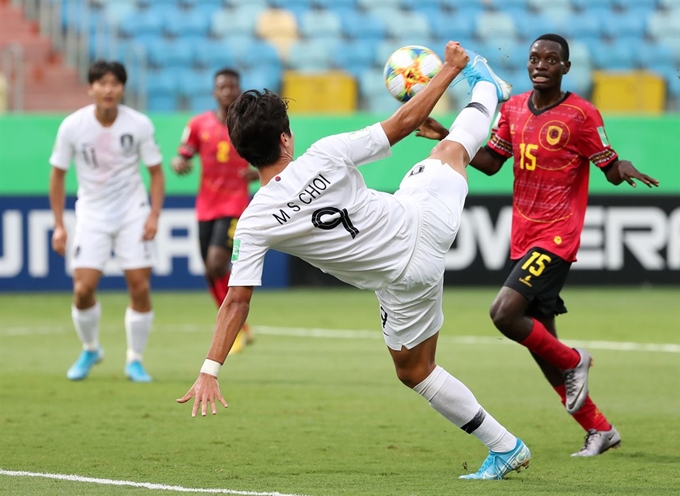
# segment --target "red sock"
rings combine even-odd
[[[527,338],[520,343],[534,353],[547,361],[552,365],[561,370],[565,370],[573,368],[579,363],[580,359],[578,352],[562,343],[554,336],[536,319],[532,319],[534,324],[531,332]]]
[[[222,303],[226,297],[229,287],[228,283],[229,283],[230,274],[228,271],[225,276],[220,279],[211,279],[209,282],[209,289],[218,307],[220,307]]]
[[[612,427],[605,417],[597,407],[588,395],[581,409],[571,416],[587,431],[593,429],[600,431],[609,431]],[[561,385],[554,388],[560,397],[563,405],[566,403],[566,390],[564,385]]]

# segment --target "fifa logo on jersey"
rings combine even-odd
[[[134,146],[134,140],[132,135],[127,133],[120,136],[120,142],[123,155],[127,156],[131,156],[135,153]]]

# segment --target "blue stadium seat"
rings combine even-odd
[[[320,8],[331,9],[335,10],[336,9],[345,10],[350,9],[354,9],[357,4],[357,0],[314,0],[314,4]]]
[[[369,14],[356,11],[349,15],[343,16],[342,21],[342,26],[344,34],[351,38],[357,39],[380,40],[385,37],[387,29],[385,24],[379,17]]]
[[[331,11],[317,9],[315,10],[310,10],[302,14],[300,21],[300,31],[303,36],[308,37],[317,37],[315,38],[327,37],[340,38],[342,33],[341,19],[337,14]]]
[[[212,92],[207,93],[205,92],[199,92],[189,96],[188,98],[189,106],[188,110],[192,113],[200,113],[208,111],[216,108],[216,103]]]
[[[212,11],[222,8],[224,4],[222,0],[178,0],[180,5],[194,9],[198,7],[209,7],[214,10]]]
[[[358,80],[360,93],[364,104],[364,110],[375,113],[388,115],[395,111],[401,104],[390,95],[385,85],[382,70],[376,69],[372,69],[362,74]]]
[[[670,10],[676,9],[680,9],[680,0],[658,0],[659,5],[664,8]]]
[[[251,69],[253,70],[243,72],[241,76],[241,85],[243,89],[268,89],[275,92],[279,92],[281,85],[281,70],[276,67],[263,66]]]
[[[562,35],[569,39],[595,39],[600,37],[601,35],[602,28],[600,19],[596,17],[582,13],[576,13],[564,19],[560,27]]]
[[[552,6],[548,3],[544,8],[540,9],[540,13],[541,13],[550,18],[559,26],[563,24],[565,18],[569,18],[574,12],[571,7],[559,6]]]
[[[476,29],[476,35],[482,39],[489,40],[499,38],[507,39],[516,37],[516,30],[514,22],[511,16],[502,12],[483,12],[475,19]]]
[[[313,72],[324,71],[330,69],[332,65],[331,53],[327,46],[308,40],[301,40],[294,43],[290,49],[288,59],[288,64],[291,69],[303,72]]]
[[[441,0],[441,5],[446,8],[453,9],[458,9],[468,7],[473,7],[478,9],[483,10],[485,6],[485,0]]]
[[[213,73],[205,70],[198,71],[190,70],[185,70],[176,72],[178,94],[181,96],[189,97],[194,94],[199,93],[212,93],[214,86]]]
[[[659,38],[658,42],[669,47],[673,55],[673,59],[675,64],[680,68],[680,37],[676,36],[668,36],[670,37]]]
[[[236,59],[228,43],[223,40],[216,41],[205,39],[194,45],[195,61],[198,65],[211,70],[215,70],[221,67],[236,67]]]
[[[430,36],[430,26],[426,18],[417,12],[412,12],[396,11],[394,14],[384,19],[386,23],[388,36],[395,37],[395,38],[407,35],[414,38],[421,37],[425,38]]]
[[[657,39],[674,37],[678,37],[678,26],[680,26],[680,11],[675,11],[668,11],[670,12],[658,11],[654,12],[649,16],[647,24],[647,31],[649,35]]]
[[[473,37],[475,28],[474,22],[461,15],[448,13],[445,13],[437,18],[431,20],[430,24],[432,35],[439,38],[448,39],[453,39],[457,41],[461,39],[469,39]]]
[[[607,37],[614,38],[621,36],[642,39],[645,33],[647,19],[635,13],[627,12],[622,12],[618,13],[614,13],[602,19],[602,33]]]
[[[271,44],[260,40],[253,39],[252,41],[241,46],[232,45],[237,63],[240,68],[247,68],[267,65],[273,67],[280,68],[281,64],[278,52]]]
[[[245,34],[254,35],[257,17],[264,9],[263,5],[249,4],[237,8],[229,9],[224,9],[216,12],[211,19],[211,29],[213,34],[218,37],[226,35]]]
[[[590,68],[592,65],[592,61],[590,52],[587,45],[585,43],[578,41],[572,41],[569,43],[570,55],[570,60],[572,63],[572,68],[576,65],[583,66]]]
[[[439,0],[419,0],[415,1],[411,0],[401,0],[400,5],[403,9],[410,10],[415,10],[420,11],[421,9],[426,10],[438,9],[441,10],[442,2]]]
[[[382,7],[384,6],[393,8],[394,9],[400,9],[401,0],[357,0],[357,6],[364,9],[372,9]]]
[[[390,56],[399,48],[409,45],[420,45],[430,48],[441,57],[444,46],[440,46],[441,50],[434,48],[433,40],[428,38],[420,38],[414,39],[410,37],[406,36],[407,37],[399,38],[385,39],[377,44],[375,52],[374,65],[382,69]]]
[[[157,6],[161,5],[165,8],[172,7],[179,7],[179,0],[137,0],[137,4],[141,7],[146,8],[153,6]]]
[[[345,70],[358,79],[362,73],[371,68],[374,63],[376,50],[375,43],[360,41],[347,41],[336,46],[331,55],[332,62],[334,67]]]
[[[563,77],[563,89],[567,91],[571,91],[583,96],[589,94],[592,86],[592,72],[589,66],[571,64],[572,66],[568,74]]]
[[[531,42],[541,35],[547,33],[554,33],[558,31],[556,22],[550,17],[542,13],[525,12],[525,14],[514,18],[518,36],[529,42]]]
[[[594,64],[599,68],[607,70],[628,70],[634,67],[634,55],[628,44],[617,41],[613,43],[602,43],[597,46],[591,46],[592,50],[592,56]]]
[[[614,0],[571,0],[573,6],[578,9],[581,9],[597,7],[604,7],[609,9],[613,8]]]
[[[652,42],[645,42],[644,44],[639,44],[634,53],[634,60],[637,65],[644,68],[652,68],[667,67],[677,71],[674,62],[674,55],[672,49],[665,44]]]
[[[174,68],[184,70],[192,66],[194,56],[192,47],[182,42],[159,39],[158,41],[148,45],[147,48],[148,60],[151,65],[155,67],[166,68]]]
[[[147,108],[151,111],[166,112],[175,111],[177,108],[177,80],[175,71],[171,70],[163,70],[161,71],[150,71],[147,75],[146,87],[147,97]]]
[[[164,29],[165,33],[171,36],[181,36],[194,35],[207,36],[210,29],[210,17],[205,16],[201,11],[187,11],[176,9],[168,9],[164,16]]]
[[[135,0],[122,0],[114,2],[107,2],[104,8],[104,15],[107,20],[115,25],[116,25],[123,19],[136,10]]]
[[[647,10],[651,10],[655,9],[658,0],[613,0],[613,3],[616,7],[624,9],[639,8],[646,8]]]
[[[544,0],[527,0],[527,6],[537,11],[541,11],[549,6],[552,7],[564,8],[571,9],[572,4],[572,0],[552,0],[548,2]]]
[[[473,49],[486,58],[494,70],[514,69],[518,68],[518,63],[516,59],[516,52],[522,50],[524,54],[528,53],[526,44],[519,44],[512,40],[507,40],[500,39],[496,40],[491,40],[475,45]],[[523,63],[520,67],[526,67],[526,54]]]
[[[152,12],[140,12],[134,11],[121,20],[118,27],[119,33],[123,36],[134,38],[140,34],[160,34],[163,27],[163,19]]]

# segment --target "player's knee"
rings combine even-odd
[[[128,282],[128,287],[130,295],[133,300],[144,300],[148,298],[150,290],[150,284],[148,279],[144,278],[137,278]]]
[[[425,367],[403,367],[401,368],[397,368],[396,371],[398,379],[406,386],[412,389],[426,379],[429,374],[432,370],[428,371]]]
[[[84,306],[87,306],[87,303],[94,298],[95,293],[96,289],[96,285],[89,282],[80,280],[81,281],[74,281],[74,300],[76,307],[81,308]]]
[[[490,316],[497,329],[504,333],[509,332],[512,328],[516,318],[515,314],[502,298],[497,298],[492,305],[490,311]]]
[[[225,263],[219,260],[209,258],[206,262],[206,275],[211,279],[221,279],[227,274],[228,270],[228,263]]]

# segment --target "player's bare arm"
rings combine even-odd
[[[617,160],[611,164],[606,168],[605,173],[608,181],[614,185],[618,185],[625,181],[633,187],[637,187],[635,180],[638,180],[650,188],[659,186],[659,181],[637,170],[630,161],[624,160]]]
[[[165,195],[165,180],[161,165],[148,167],[151,180],[150,185],[151,211],[144,227],[143,240],[153,240],[157,231],[157,226]]]
[[[189,174],[192,170],[193,166],[192,159],[181,155],[178,155],[171,160],[171,167],[174,172],[180,176]]]
[[[469,59],[464,49],[456,42],[449,42],[446,46],[444,61],[441,69],[423,90],[397,110],[393,115],[381,124],[391,146],[400,141],[417,129],[429,115],[438,101],[449,86],[466,65]]]
[[[502,167],[506,159],[500,155],[496,154],[484,147],[481,147],[473,159],[469,162],[472,167],[489,176],[496,174]]]
[[[231,287],[218,313],[211,346],[206,358],[206,363],[211,362],[223,364],[239,332],[247,318],[254,287]],[[195,401],[192,409],[192,417],[195,417],[200,406],[202,416],[206,416],[209,403],[214,416],[217,412],[216,405],[218,401],[227,409],[228,405],[220,392],[216,369],[210,373],[204,372],[206,364],[194,384],[184,397],[176,401],[183,404],[193,397]]]
[[[63,220],[63,214],[65,206],[65,179],[66,171],[56,167],[52,167],[49,184],[49,196],[50,204],[54,217],[54,230],[52,238],[52,249],[63,257],[65,255],[67,239],[67,234]]]

